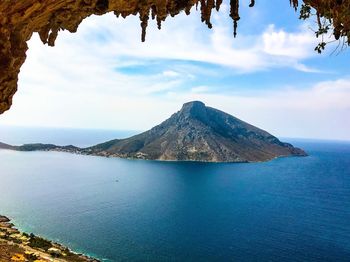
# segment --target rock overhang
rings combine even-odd
[[[201,13],[201,20],[210,28],[212,27],[211,20],[212,12],[220,9],[223,0],[76,0],[1,0],[0,5],[0,115],[11,107],[13,96],[17,90],[18,75],[21,67],[26,58],[27,42],[34,32],[38,32],[42,43],[53,46],[60,30],[67,30],[73,33],[77,31],[79,24],[87,17],[91,15],[102,15],[111,11],[117,16],[126,17],[132,15],[139,15],[141,22],[141,40],[145,40],[147,27],[149,19],[156,19],[159,29],[162,22],[169,16],[173,17],[182,12],[189,14],[192,8],[198,8]],[[303,0],[304,3],[316,9],[318,16],[333,19],[334,31],[335,38],[350,36],[350,15],[347,15],[350,9],[350,0],[337,1],[329,0]],[[237,25],[240,18],[239,13],[239,0],[230,0],[229,16],[233,19],[234,35],[236,35]],[[299,2],[298,0],[290,0],[291,5],[296,8]],[[254,6],[255,0],[250,0],[250,7]]]

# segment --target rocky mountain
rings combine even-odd
[[[305,156],[306,154],[303,150],[294,147],[290,144],[281,142],[277,138],[262,130],[221,111],[207,106],[203,103],[198,101],[195,101],[184,104],[180,111],[176,113],[159,125],[150,130],[135,136],[125,139],[109,141],[84,150],[86,153],[127,158],[136,158],[156,160],[171,160],[221,162],[247,162],[266,161],[277,157],[286,156]]]
[[[71,145],[65,146],[59,146],[52,144],[44,144],[40,143],[30,144],[25,144],[21,146],[14,146],[3,143],[0,142],[0,149],[6,149],[20,151],[66,151],[68,152],[76,150],[79,151],[83,149]]]
[[[216,109],[205,106],[205,104],[199,101],[192,101],[194,102],[185,103],[181,109],[164,122],[145,132],[125,139],[117,139],[86,148],[80,148],[73,146],[58,146],[50,144],[29,144],[15,147],[4,144],[0,144],[0,148],[11,149],[21,151],[33,151],[37,150],[46,151],[59,151],[90,155],[94,155],[110,157],[131,158],[153,160],[166,160],[218,162],[252,162],[267,161],[277,157],[288,156],[306,156],[307,154],[301,149],[294,147],[290,144],[282,142],[272,135],[235,117]]]
[[[10,145],[3,143],[0,142],[0,149],[14,149],[14,147]]]

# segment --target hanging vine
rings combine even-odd
[[[333,42],[338,41],[338,45],[335,51],[338,50],[339,52],[343,50],[346,46],[350,46],[350,0],[327,0],[317,1],[305,0],[300,9],[300,19],[304,20],[312,18],[316,19],[316,28],[314,31],[316,37],[321,39],[320,43],[315,47],[315,51],[321,54],[323,50],[325,50],[326,45]]]

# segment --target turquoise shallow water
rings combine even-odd
[[[350,144],[338,142],[321,142],[291,141],[307,150],[310,156],[305,158],[282,158],[267,163],[245,164],[219,164],[158,162],[115,159],[50,152],[17,152],[0,150],[0,213],[12,217],[17,225],[26,230],[66,244],[78,251],[91,254],[109,261],[350,261]]]

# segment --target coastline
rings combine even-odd
[[[86,151],[86,149],[78,149],[80,150],[75,149],[73,150],[64,148],[63,146],[57,146],[57,147],[49,149],[22,150],[15,149],[15,148],[0,148],[0,150],[7,150],[21,152],[52,152],[65,153],[84,156],[90,156],[106,158],[113,158],[129,160],[135,161],[136,160],[156,162],[168,162],[172,163],[177,162],[192,163],[227,164],[246,164],[263,163],[272,161],[280,158],[297,157],[306,157],[310,155],[305,152],[302,154],[294,154],[273,156],[273,157],[262,160],[250,161],[246,160],[228,161],[219,161],[197,160],[187,160],[165,159],[151,159],[143,157],[124,155],[112,153],[107,153],[104,151],[100,152],[96,152]]]
[[[29,234],[19,231],[8,217],[0,215],[0,261],[35,261],[46,262],[50,261],[65,262],[99,262],[101,261],[83,254],[79,254],[74,252],[67,247],[60,244],[40,237],[33,234]]]

